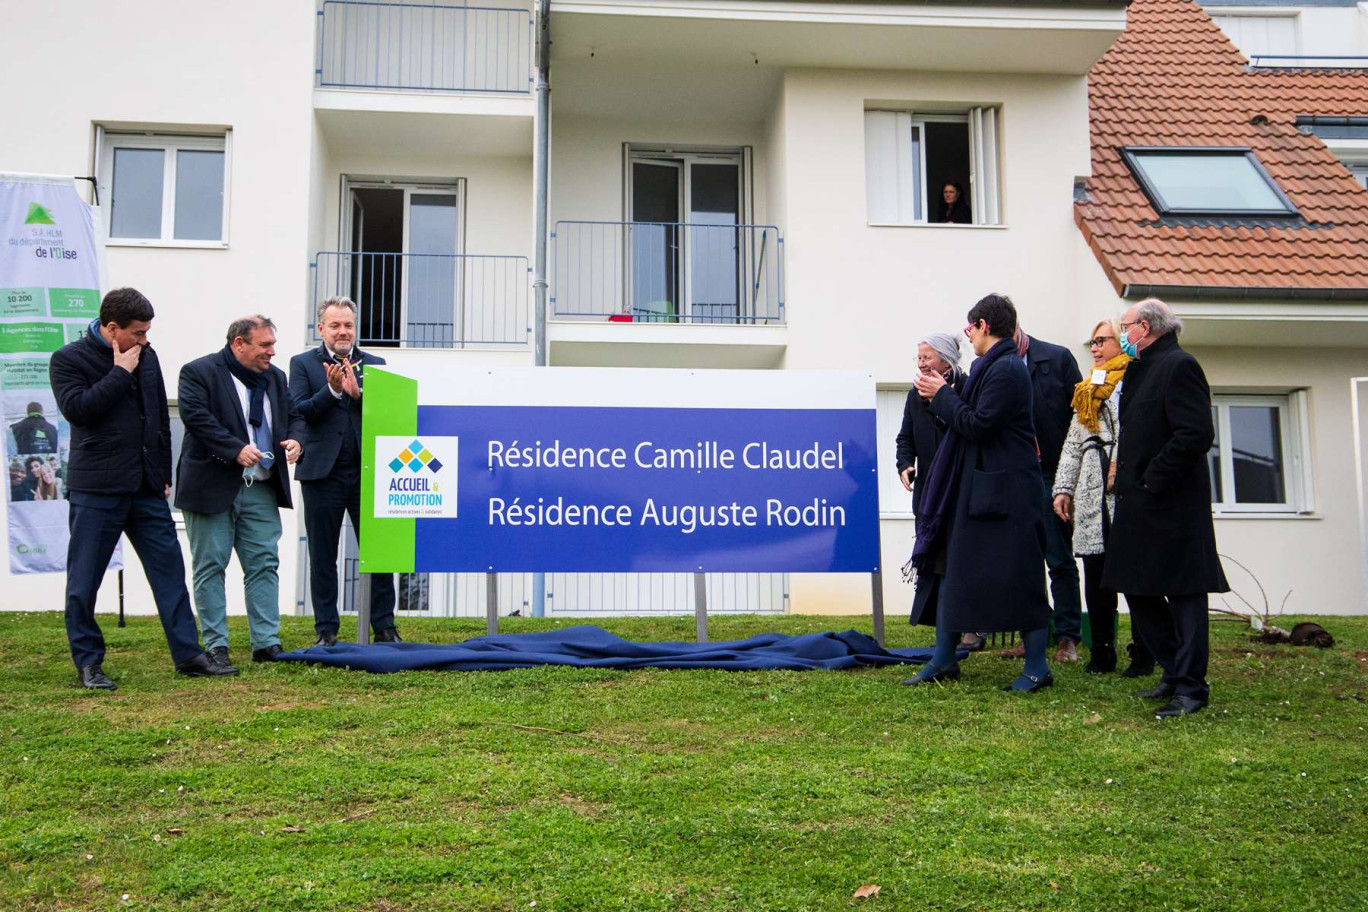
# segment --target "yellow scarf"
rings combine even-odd
[[[1106,371],[1105,383],[1097,384],[1092,383],[1091,373],[1076,385],[1071,404],[1082,425],[1091,432],[1096,433],[1099,429],[1098,411],[1101,403],[1109,398],[1122,378],[1131,359],[1126,354],[1119,354],[1093,370],[1101,369]]]

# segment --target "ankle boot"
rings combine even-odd
[[[1127,645],[1127,651],[1131,658],[1128,667],[1122,672],[1122,676],[1129,678],[1147,677],[1153,674],[1155,670],[1155,663],[1152,657],[1143,647],[1137,648],[1137,644],[1133,643]]]
[[[1091,648],[1089,661],[1085,668],[1086,673],[1097,674],[1104,674],[1114,672],[1118,662],[1116,650],[1110,643],[1098,643]]]

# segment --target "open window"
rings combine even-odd
[[[1298,215],[1295,207],[1247,147],[1130,147],[1123,150],[1123,156],[1157,212],[1164,216],[1293,218]]]
[[[999,111],[993,107],[972,107],[963,112],[943,113],[873,110],[865,111],[867,214],[870,225],[953,224],[1000,225],[999,148]]]

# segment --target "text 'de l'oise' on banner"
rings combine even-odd
[[[60,413],[50,386],[48,364],[52,354],[68,342],[80,338],[100,310],[99,255],[96,213],[81,199],[71,178],[0,173],[0,401],[3,405],[6,467],[8,471],[7,520],[8,561],[11,574],[64,571],[68,538],[67,467],[70,455],[70,427]]]
[[[874,572],[880,568],[874,382],[869,373],[839,371],[753,371],[571,368],[452,368],[396,364],[368,370],[365,377],[362,564],[368,572],[542,571],[657,572]]]

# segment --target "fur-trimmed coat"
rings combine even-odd
[[[1114,457],[1118,422],[1110,400],[1099,404],[1097,433],[1090,432],[1081,423],[1076,414],[1072,419],[1062,450],[1051,496],[1066,494],[1073,498],[1073,551],[1078,557],[1105,553],[1102,509],[1105,500],[1109,521],[1115,516],[1115,499],[1113,494],[1105,492],[1107,467]]]

